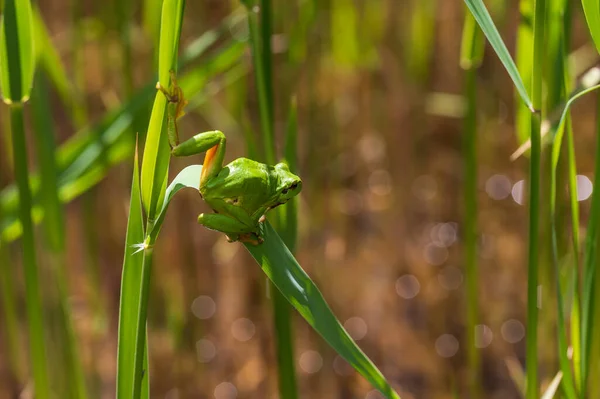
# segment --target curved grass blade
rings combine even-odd
[[[571,107],[577,101],[584,96],[600,88],[600,84],[596,84],[588,87],[577,89],[569,98],[562,107],[562,108],[558,110],[560,117],[554,120],[548,120],[544,122],[544,127],[542,130],[542,138],[544,138],[549,132],[553,132],[549,139],[550,143],[556,140],[561,139],[564,132],[564,126]],[[511,156],[511,160],[516,160],[531,148],[531,142],[529,139],[519,147]],[[591,74],[597,73],[600,79],[600,68],[594,68],[588,73]],[[558,154],[554,153],[560,149],[553,149],[553,162],[556,162]]]
[[[600,52],[600,3],[596,0],[583,0],[581,1],[588,26],[588,27],[594,43],[598,51]]]
[[[301,267],[270,224],[266,221],[262,226],[262,230],[265,240],[263,244],[256,246],[249,244],[244,245],[261,267],[263,271],[289,302],[311,326],[327,341],[329,345],[388,399],[400,399],[399,395],[395,392],[378,369],[357,345],[342,326],[331,310],[317,287]],[[199,189],[200,174],[202,169],[201,165],[192,165],[182,170],[169,186],[154,230],[150,232],[150,236],[158,234],[157,230],[164,219],[170,201],[177,192],[183,188]]]
[[[491,17],[482,0],[464,0],[467,6],[471,12],[498,56],[511,78],[518,92],[522,99],[531,111],[535,112],[532,102],[524,85],[518,70]]]

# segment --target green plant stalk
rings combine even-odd
[[[20,198],[19,205],[19,211],[23,232],[22,240],[23,250],[23,262],[25,278],[26,296],[26,305],[28,318],[31,364],[35,386],[36,399],[48,399],[50,395],[44,335],[43,313],[38,276],[38,271],[31,213],[32,202],[28,179],[27,153],[23,115],[23,105],[19,103],[11,104],[11,124],[13,143],[13,150],[15,166],[15,174]]]
[[[19,324],[16,309],[14,286],[14,278],[6,249],[5,243],[0,242],[0,294],[4,319],[4,323],[6,334],[6,341],[8,352],[8,356],[10,371],[12,375],[18,383],[22,383],[25,377],[21,354],[22,350],[19,341]]]
[[[574,273],[573,290],[574,294],[571,310],[571,318],[570,322],[571,330],[571,344],[573,348],[573,370],[575,383],[577,387],[581,387],[581,359],[582,355],[581,348],[581,294],[580,269],[579,264],[580,238],[579,225],[580,221],[579,214],[579,205],[577,199],[577,174],[573,130],[570,117],[566,125],[567,132],[568,171],[569,181],[569,190],[572,230],[573,262],[575,270]]]
[[[527,87],[531,87],[532,59],[531,52],[531,48],[533,41],[533,35],[531,23],[533,16],[533,0],[520,0],[519,4],[520,14],[520,18],[519,25],[517,29],[516,56],[516,61],[519,72],[523,80],[523,84]],[[531,120],[533,116],[529,107],[521,101],[519,101],[519,94],[515,91],[515,123],[516,135],[519,143],[522,143],[530,139],[531,133]]]
[[[568,346],[566,334],[566,326],[564,310],[564,301],[560,278],[557,218],[557,182],[558,156],[553,157],[551,166],[550,199],[551,238],[552,244],[552,259],[557,305],[557,332],[558,354],[562,376],[561,384],[566,397],[569,399],[577,399],[574,379],[567,353],[568,351]],[[560,152],[561,140],[555,140],[553,146],[559,148],[553,148],[553,156],[556,151]],[[570,129],[570,116],[567,122]]]
[[[465,71],[465,93],[467,100],[467,111],[464,123],[463,151],[465,163],[464,168],[464,249],[467,319],[466,332],[467,350],[468,390],[470,399],[481,397],[480,370],[481,359],[475,343],[475,331],[479,318],[477,251],[477,153],[477,95],[476,72],[482,56],[484,42],[474,19],[467,9],[463,31],[463,37],[461,53],[461,64]]]
[[[546,8],[546,0],[535,0],[534,15],[533,63],[532,80],[532,105],[537,114],[532,117],[529,200],[529,246],[528,269],[527,306],[526,357],[526,374],[527,380],[526,399],[535,399],[539,398],[538,375],[537,327],[538,323],[538,271],[539,249],[540,176],[541,162],[541,124],[543,64],[544,57]]]
[[[254,68],[259,106],[260,122],[265,162],[273,165],[276,161],[274,135],[274,115],[271,38],[272,25],[271,6],[270,0],[260,0],[259,15],[253,8],[248,7],[248,20],[250,32],[250,43]],[[291,322],[291,307],[282,295],[277,289],[271,289],[276,341],[276,348],[278,363],[278,372],[280,396],[292,399],[297,397],[294,362],[293,344]],[[274,213],[274,222],[278,225],[277,213]]]
[[[76,340],[72,325],[71,314],[68,304],[68,288],[66,270],[64,214],[59,196],[58,171],[55,158],[56,148],[52,126],[52,119],[47,92],[47,83],[44,74],[39,72],[33,91],[32,107],[34,112],[34,126],[38,163],[41,173],[41,182],[40,193],[45,215],[44,230],[46,243],[52,254],[50,262],[57,290],[60,315],[57,319],[57,326],[66,345],[64,370],[61,370],[68,382],[67,387],[72,397],[76,398],[85,399],[87,395],[83,373],[77,347]]]
[[[587,390],[590,362],[591,358],[589,352],[592,348],[592,339],[594,322],[595,294],[597,283],[598,273],[596,273],[596,250],[598,243],[598,217],[600,213],[600,190],[594,190],[592,195],[590,216],[586,236],[586,241],[584,259],[583,281],[584,287],[582,302],[581,352],[581,364],[580,368],[581,378],[580,394],[583,395]],[[600,96],[598,96],[597,123],[597,129],[594,178],[594,187],[600,187]]]
[[[148,302],[152,269],[153,250],[154,240],[149,240],[148,245],[143,252],[143,258],[140,291],[140,305],[137,317],[137,323],[138,327],[137,331],[135,355],[134,366],[134,374],[133,399],[137,399],[141,398],[143,387],[142,380],[149,377],[149,370],[144,369],[144,360],[147,355],[147,343],[146,339],[147,333],[145,328],[146,324],[148,309]]]
[[[273,128],[273,120],[271,95],[267,92],[272,85],[266,80],[272,78],[267,72],[271,67],[265,66],[265,60],[270,61],[270,56],[263,56],[262,52],[270,50],[270,46],[266,49],[261,49],[261,43],[263,43],[264,30],[259,23],[259,16],[253,9],[248,8],[248,20],[250,35],[249,43],[251,48],[259,105],[260,124],[264,147],[264,156],[267,164],[274,164],[276,161]],[[265,16],[268,18],[271,13],[260,11],[263,16],[262,23]],[[269,26],[271,22],[266,22]]]
[[[138,306],[135,322],[135,336],[133,370],[133,399],[139,399],[144,393],[144,388],[148,384],[142,384],[142,380],[149,381],[148,370],[144,368],[144,361],[147,357],[146,326],[148,302],[151,276],[153,247],[157,236],[150,235],[156,224],[157,213],[164,197],[167,186],[168,172],[170,153],[166,125],[166,99],[163,93],[157,90],[148,128],[148,133],[144,149],[141,173],[141,198],[147,218],[146,223],[146,231],[148,235],[144,241],[144,248],[139,290],[136,297]],[[177,65],[179,42],[185,4],[185,0],[164,0],[162,5],[158,67],[159,82],[165,88],[169,87],[171,82],[170,71],[177,72]]]

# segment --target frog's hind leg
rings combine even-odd
[[[198,223],[212,230],[223,232],[242,232],[246,230],[245,226],[230,217],[224,215],[218,214],[203,214],[198,215]]]

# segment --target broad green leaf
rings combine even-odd
[[[511,78],[517,90],[525,104],[534,112],[532,102],[524,85],[516,66],[491,17],[482,0],[464,0],[467,6],[471,12],[498,56]]]
[[[33,26],[31,5],[29,0],[6,0],[0,22],[0,89],[5,102],[10,103],[27,101],[32,87],[35,64],[35,57],[33,35]]]
[[[583,0],[581,1],[588,26],[588,27],[594,43],[598,51],[600,52],[600,3],[596,0]]]
[[[399,395],[395,392],[378,369],[357,345],[343,327],[333,313],[315,284],[297,262],[291,253],[269,223],[265,222],[261,225],[265,241],[262,245],[244,244],[247,249],[261,267],[263,271],[289,302],[300,314],[327,342],[330,346],[388,399],[400,399]],[[184,188],[199,189],[200,174],[202,169],[200,165],[192,165],[181,171],[169,186],[157,223],[158,229],[164,218],[170,201],[177,192]],[[158,233],[153,231],[149,235],[154,235]]]
[[[134,167],[130,203],[121,285],[118,340],[117,365],[117,379],[116,398],[130,399],[133,395],[134,377],[134,357],[137,333],[137,316],[139,309],[140,278],[142,269],[143,255],[135,250],[135,245],[143,242],[144,238],[143,217],[141,203],[138,158],[136,150],[134,161]],[[144,378],[145,393],[144,397],[148,397],[148,378]]]

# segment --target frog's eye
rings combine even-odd
[[[290,187],[291,190],[293,190],[297,188],[298,184],[299,183],[293,183]]]
[[[287,187],[286,189],[282,190],[282,194],[284,194],[284,195],[288,193],[288,192],[289,191]]]

